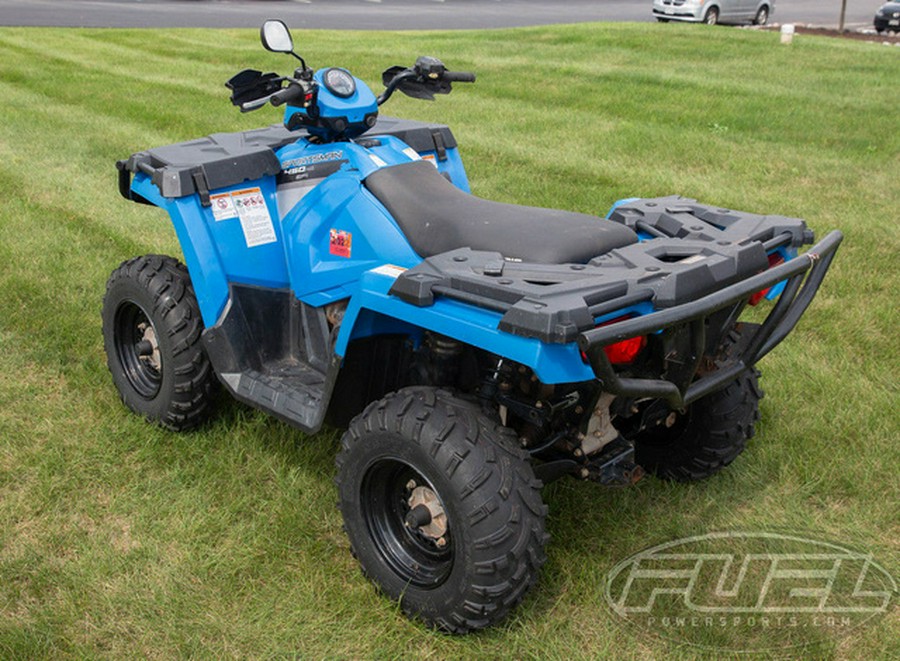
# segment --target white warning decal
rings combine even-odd
[[[376,268],[372,269],[372,272],[396,278],[408,269],[391,264],[385,264]]]
[[[210,195],[210,202],[215,222],[238,217],[231,198],[231,193]]]
[[[231,192],[230,196],[235,212],[240,220],[246,243],[248,248],[263,245],[277,241],[272,220],[259,187]]]
[[[422,160],[422,157],[415,150],[410,147],[405,148],[402,153],[414,161],[418,160]]]

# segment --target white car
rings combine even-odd
[[[766,25],[775,8],[775,0],[653,0],[653,15],[661,22],[675,21],[696,22],[702,22],[707,24],[752,22],[757,25]]]

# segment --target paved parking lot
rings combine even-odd
[[[466,29],[596,21],[651,21],[651,0],[284,0],[278,1],[232,0],[0,0],[0,25],[115,27],[256,27],[267,17],[279,17],[295,28],[358,29]],[[778,0],[772,21],[805,23],[834,27],[838,23],[841,0]],[[871,26],[874,13],[882,0],[848,0],[847,24],[850,28]]]

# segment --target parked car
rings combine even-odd
[[[900,2],[895,1],[893,2],[888,2],[881,6],[877,11],[874,18],[874,27],[880,33],[886,31],[900,32]]]
[[[752,22],[757,25],[765,25],[775,10],[775,0],[653,0],[653,15],[661,22],[675,21],[694,22],[702,22],[707,24]]]

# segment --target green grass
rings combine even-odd
[[[736,464],[707,483],[685,486],[649,480],[620,492],[568,480],[545,489],[553,538],[540,584],[509,620],[496,629],[464,638],[442,636],[408,621],[361,577],[342,533],[332,478],[338,431],[307,437],[270,418],[224,399],[213,423],[183,436],[152,427],[123,409],[105,367],[98,316],[105,280],[121,260],[147,252],[181,253],[170,225],[160,211],[123,202],[116,190],[114,161],[144,148],[278,121],[271,109],[243,116],[229,105],[222,82],[242,67],[287,71],[292,61],[260,49],[255,31],[0,29],[0,608],[0,658],[235,656],[490,658],[693,658],[701,652],[624,631],[602,605],[603,577],[619,561],[647,545],[713,530],[799,530],[867,549],[896,576],[900,554],[900,420],[897,276],[900,145],[897,110],[900,57],[893,47],[801,36],[784,48],[775,33],[651,24],[570,26],[486,32],[424,33],[300,32],[294,36],[310,64],[347,66],[369,81],[379,80],[381,69],[424,53],[438,55],[453,69],[478,71],[479,81],[431,104],[394,97],[390,114],[451,124],[477,195],[602,214],[617,198],[678,193],[727,207],[805,217],[819,234],[840,227],[847,237],[821,293],[793,336],[763,362],[765,398],[757,437]],[[899,654],[897,610],[847,637],[819,631],[810,658],[882,659]]]

